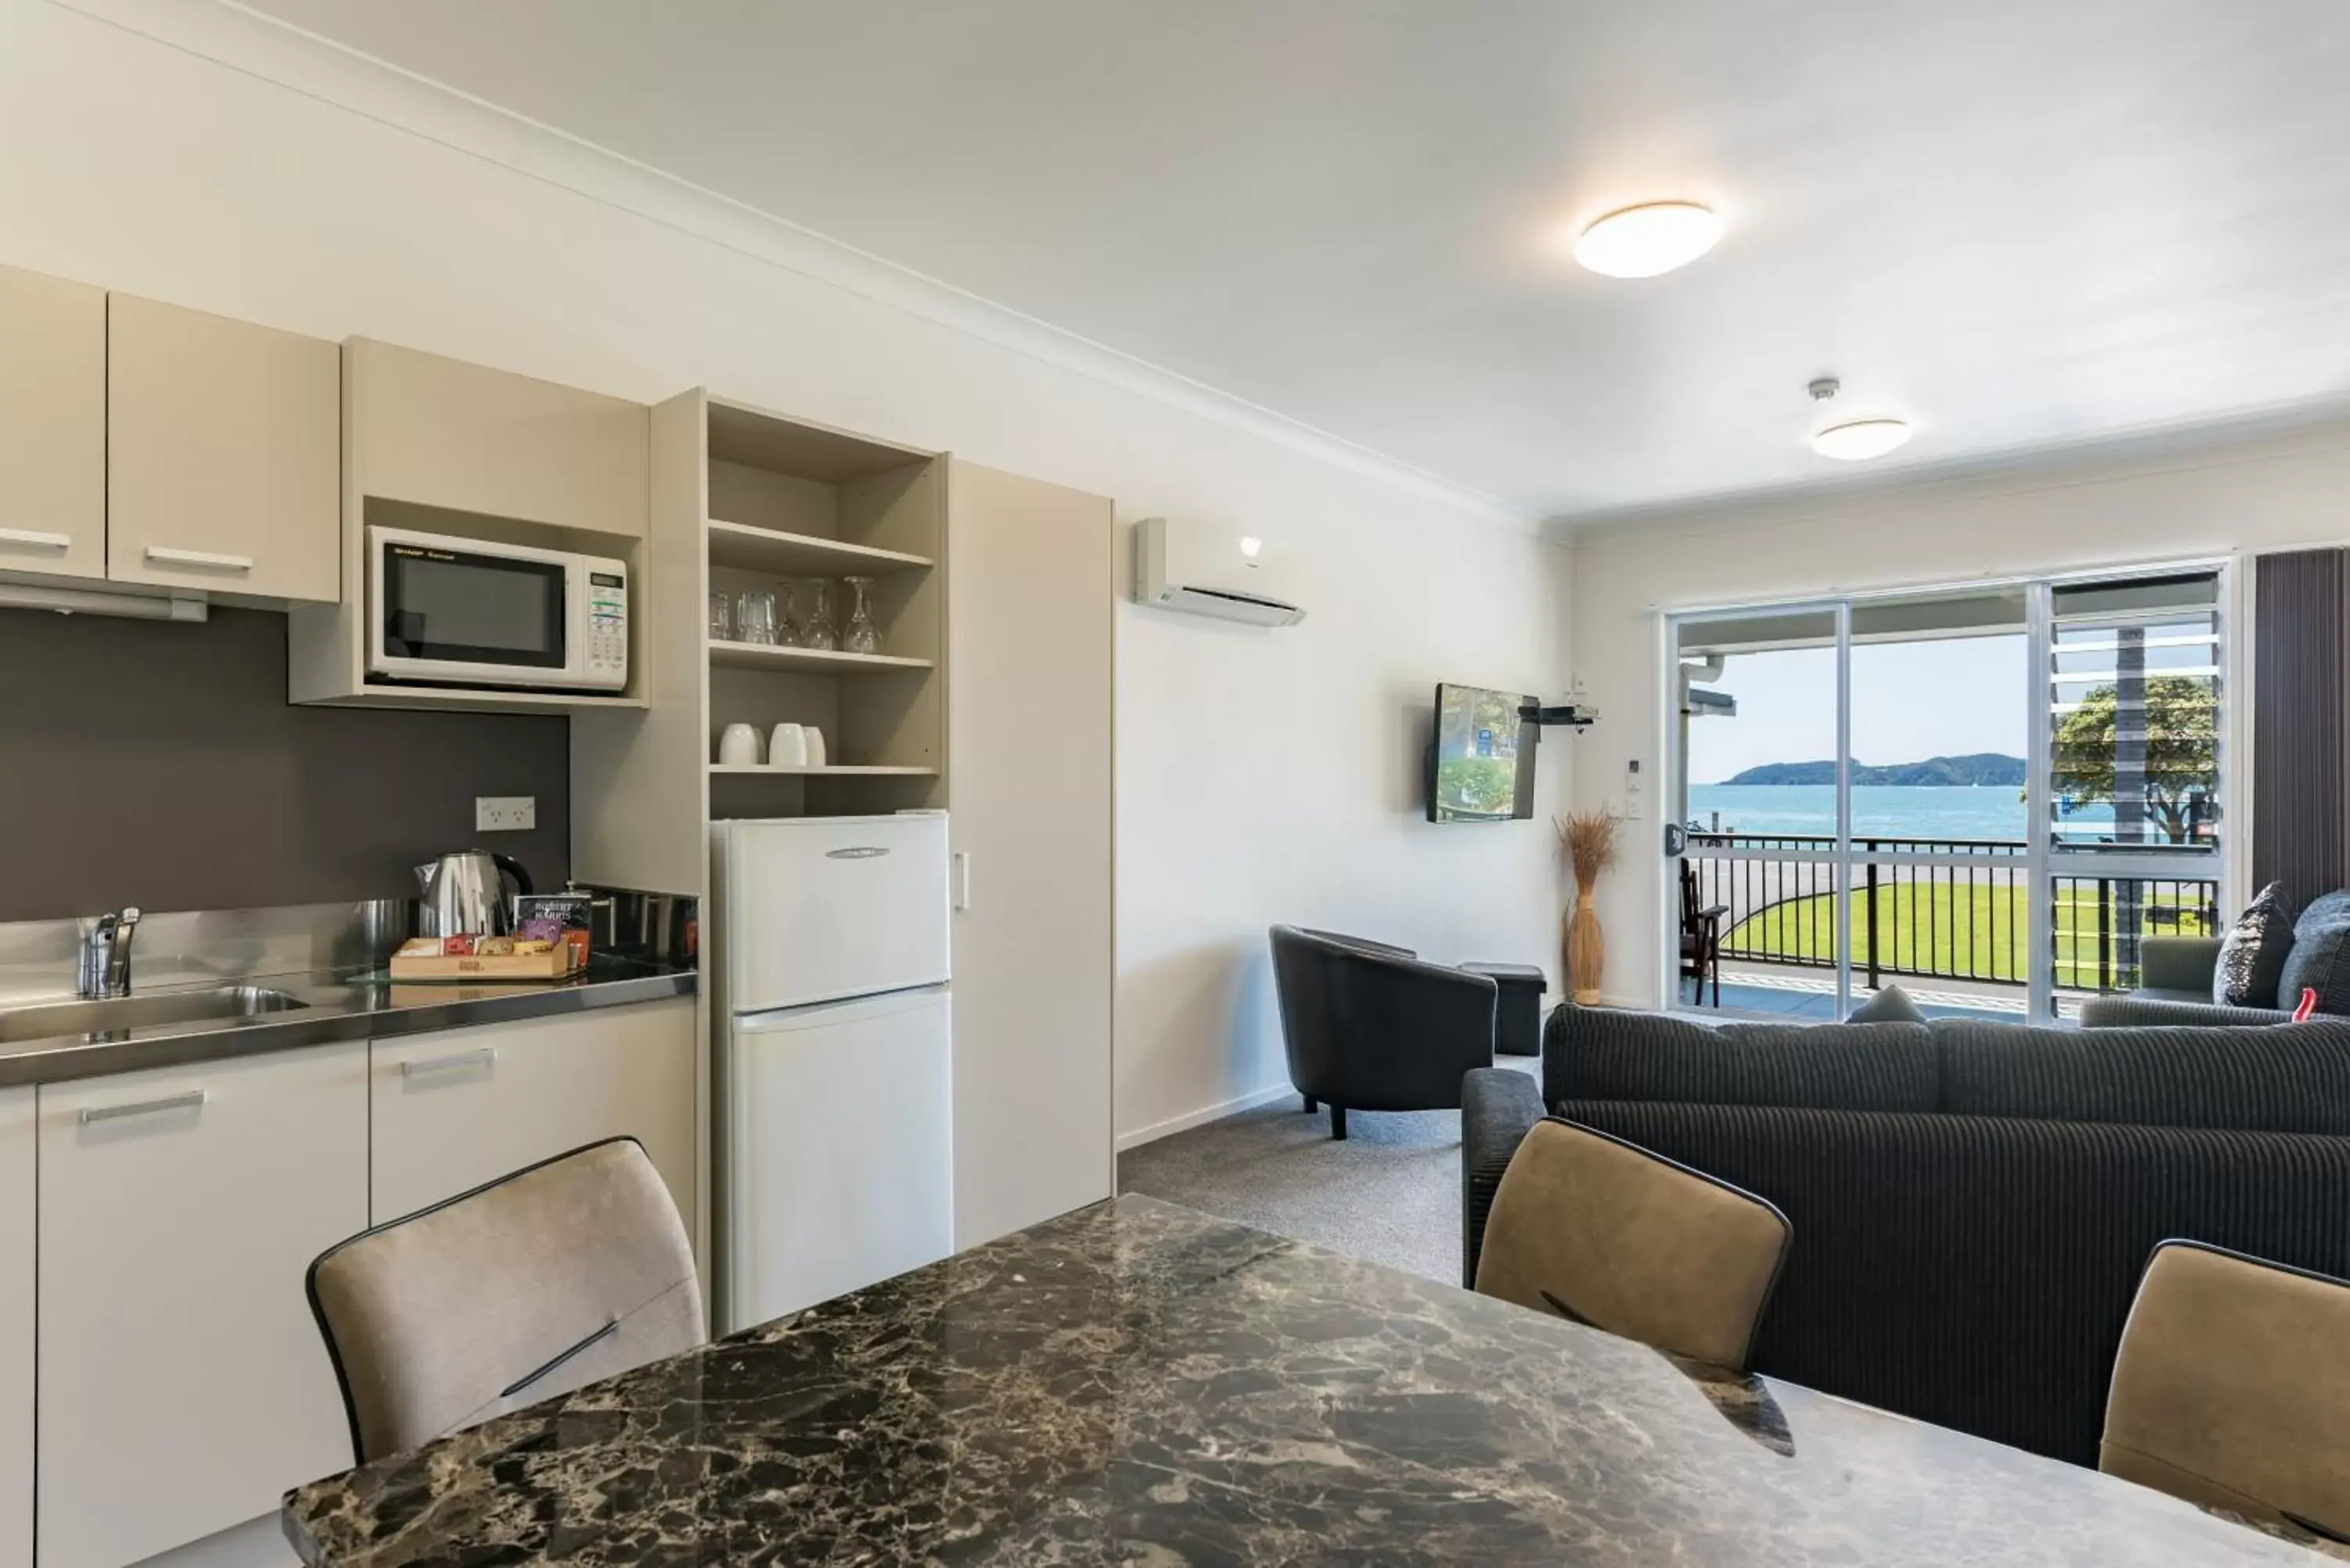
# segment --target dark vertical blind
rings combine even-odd
[[[2330,549],[2266,555],[2256,561],[2253,720],[2253,882],[2282,881],[2289,906],[2296,909],[2324,892],[2350,885],[2350,674],[2345,674],[2345,655],[2350,653],[2350,550]]]

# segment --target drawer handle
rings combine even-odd
[[[207,1090],[198,1089],[151,1100],[84,1108],[79,1111],[79,1122],[85,1126],[126,1117],[201,1107],[207,1102]]]
[[[145,558],[152,564],[248,574],[255,567],[253,559],[247,556],[161,546],[150,545],[144,549]]]
[[[497,1053],[494,1047],[485,1047],[442,1057],[402,1061],[400,1064],[400,1075],[404,1077],[470,1066],[488,1066],[494,1063]]]
[[[35,548],[63,550],[70,548],[73,537],[67,534],[19,528],[0,528],[0,543]]]

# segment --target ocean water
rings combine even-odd
[[[2012,785],[1963,787],[1855,785],[1852,790],[1855,834],[1924,838],[2022,839],[2026,836],[2027,814],[2021,789]],[[1833,785],[1710,785],[1690,786],[1690,820],[1698,826],[1711,827],[1717,813],[1721,831],[1832,836],[1835,831],[1835,792]],[[2110,808],[2100,805],[2067,814],[2065,822],[2085,826],[2111,820]]]

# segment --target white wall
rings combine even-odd
[[[1299,919],[1422,945],[1441,956],[1536,961],[1551,954],[1559,886],[1545,824],[1436,830],[1416,822],[1419,732],[1433,681],[1449,679],[1556,692],[1566,672],[1566,551],[1494,522],[1475,507],[1180,408],[829,284],[565,183],[577,155],[517,128],[495,161],[40,0],[0,0],[0,261],[329,337],[370,336],[651,402],[691,385],[1116,497],[1122,520],[1159,513],[1226,518],[1302,548],[1317,562],[1309,620],[1295,630],[1253,634],[1124,607],[1118,639],[1119,840],[1117,1126],[1123,1136],[1170,1126],[1284,1081],[1262,951],[1268,923]],[[113,10],[211,26],[210,5],[123,3]]]
[[[2332,422],[2265,437],[2208,438],[2162,454],[2062,463],[2041,461],[2002,473],[1887,487],[1828,498],[1710,508],[1585,531],[1577,537],[1572,590],[1575,669],[1608,720],[1586,739],[1574,787],[1580,805],[1620,804],[1627,763],[1639,758],[1651,807],[1638,839],[1644,846],[1601,892],[1608,964],[1605,990],[1612,1000],[1653,1006],[1664,997],[1662,934],[1669,868],[1653,847],[1666,742],[1660,618],[1665,611],[1833,593],[2307,547],[2350,539],[2350,422]]]

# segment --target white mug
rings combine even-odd
[[[806,753],[806,765],[815,768],[821,768],[827,765],[826,747],[821,731],[816,726],[808,725],[804,727]]]
[[[747,722],[735,722],[726,726],[719,741],[718,760],[723,765],[736,766],[757,765],[760,762],[760,738],[757,731]]]
[[[808,750],[803,725],[785,722],[775,726],[769,742],[768,765],[776,768],[800,768],[808,764]]]

